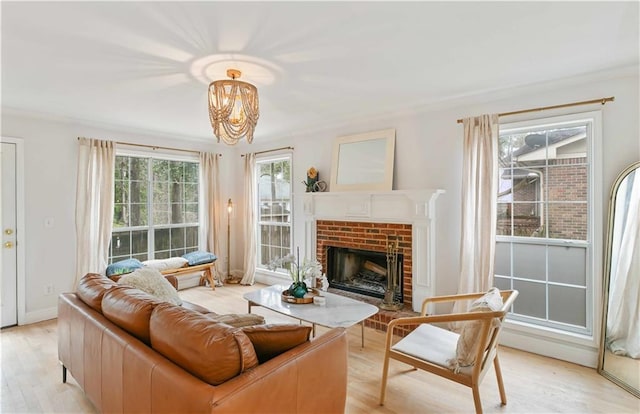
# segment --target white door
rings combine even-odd
[[[0,261],[1,276],[0,307],[2,327],[17,325],[17,279],[16,216],[16,144],[12,143],[2,142],[0,152],[0,170],[1,174],[0,187],[1,198],[0,211],[2,238]]]

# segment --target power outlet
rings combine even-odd
[[[54,290],[54,286],[52,285],[46,285],[44,288],[44,293],[45,295],[49,295],[53,294]]]

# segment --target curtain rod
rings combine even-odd
[[[153,150],[161,149],[175,151],[191,153],[199,154],[202,151],[174,148],[161,146],[131,143],[116,141],[113,142],[120,145],[125,145],[129,146],[149,148]],[[222,158],[223,154],[217,154]],[[79,140],[80,138],[81,137],[76,138]]]
[[[500,117],[532,112],[569,107],[599,103],[603,105],[607,102],[613,102],[616,97],[612,97],[590,100],[557,105],[527,109],[509,112],[501,113],[498,114]],[[463,119],[458,119],[456,123],[463,123]]]
[[[294,147],[288,146],[287,147],[283,147],[274,149],[261,151],[255,152],[256,155],[266,153],[277,151],[291,149],[289,150],[294,150]],[[241,154],[241,157],[245,157],[246,154]]]

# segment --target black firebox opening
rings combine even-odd
[[[330,287],[382,299],[387,288],[387,258],[386,253],[331,246],[327,249],[327,276]],[[397,259],[398,267],[398,288],[395,295],[396,300],[403,303],[403,255],[399,254]]]

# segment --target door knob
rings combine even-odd
[[[13,243],[9,241],[9,242],[4,243],[4,247],[7,248],[11,248],[13,247]]]
[[[11,235],[13,232],[13,230],[11,229],[5,229],[4,233],[7,235]]]

